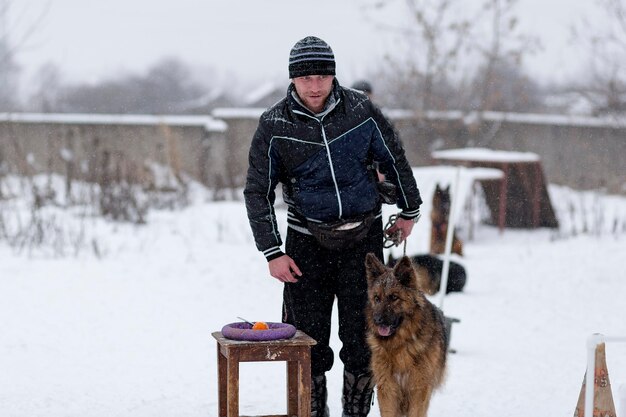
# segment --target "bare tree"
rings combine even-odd
[[[526,35],[519,31],[519,19],[516,13],[516,6],[520,0],[485,0],[482,6],[483,15],[489,23],[486,36],[474,36],[473,47],[480,55],[481,63],[478,68],[471,88],[470,107],[475,110],[496,110],[513,111],[526,110],[531,102],[528,98],[537,91],[537,86],[523,75],[522,65],[524,56],[537,50],[540,46],[539,40],[535,37]],[[527,90],[525,94],[515,103],[515,96],[523,92]],[[483,41],[489,39],[488,43]],[[517,90],[513,95],[513,90]]]
[[[14,52],[8,30],[9,26],[9,17],[10,3],[5,0],[0,0],[0,111],[9,111],[13,110],[17,103],[17,97],[16,80],[18,73],[18,68],[15,61]]]
[[[27,47],[30,40],[39,27],[43,19],[47,13],[49,1],[35,19],[30,20],[26,18],[25,8],[19,9],[15,8],[11,0],[0,0],[0,111],[12,111],[17,109],[19,104],[18,95],[18,82],[20,71],[17,60],[20,51]]]
[[[108,113],[173,114],[182,112],[186,110],[186,106],[181,106],[180,103],[186,103],[207,95],[205,86],[195,80],[189,67],[175,58],[166,58],[149,68],[145,75],[128,75],[110,79],[97,84],[84,84],[65,86],[57,98],[57,106],[66,111],[98,113]]]
[[[379,28],[397,33],[406,44],[407,50],[404,60],[393,57],[387,57],[393,73],[402,74],[402,82],[398,83],[405,100],[411,100],[411,107],[421,110],[445,107],[446,103],[442,99],[451,85],[452,75],[457,71],[463,50],[468,44],[468,38],[474,19],[460,8],[459,3],[452,0],[404,0],[404,8],[408,11],[409,21],[403,25],[375,22]],[[371,9],[382,9],[396,3],[392,1],[386,2],[378,1],[370,5]]]
[[[30,111],[35,111],[47,113],[50,112],[62,112],[62,96],[64,88],[63,76],[61,70],[54,63],[47,63],[40,67],[33,78],[34,92],[29,99],[27,107]]]
[[[502,109],[515,110],[519,107],[527,108],[536,101],[537,86],[523,74],[523,57],[539,48],[538,38],[522,34],[519,29],[519,19],[516,13],[517,0],[482,0],[477,8],[472,8],[469,3],[450,0],[403,0],[404,4],[410,18],[406,24],[377,24],[380,28],[395,31],[408,45],[407,60],[389,59],[392,67],[393,77],[385,77],[378,74],[376,79],[385,83],[385,89],[399,100],[397,104],[421,110],[446,109],[489,110]],[[376,2],[372,7],[381,9],[395,2]],[[514,99],[512,91],[525,93],[520,101]],[[515,87],[511,89],[507,81],[515,80]],[[389,97],[380,97],[383,101]]]
[[[590,102],[595,113],[621,114],[626,113],[626,0],[596,0],[595,3],[603,18],[595,21],[601,21],[602,25],[594,24],[587,20],[583,20],[572,28],[573,40],[577,45],[582,45],[590,54],[588,66],[585,72],[588,76],[580,82],[575,83],[574,90]]]
[[[543,102],[544,92],[538,83],[526,75],[520,67],[510,60],[499,60],[494,62],[487,68],[481,67],[477,72],[473,84],[468,90],[475,92],[468,97],[464,109],[478,111],[525,112],[538,112],[543,111],[545,106]]]

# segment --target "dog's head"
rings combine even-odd
[[[431,220],[436,224],[446,222],[449,217],[451,205],[450,187],[449,185],[445,188],[441,187],[438,183],[435,190],[433,194],[431,216]]]
[[[417,275],[410,258],[405,256],[399,260],[393,268],[386,267],[374,254],[370,253],[366,256],[366,272],[368,284],[368,318],[371,330],[379,337],[386,338],[394,335],[397,330],[402,324],[406,316],[413,314],[413,310],[416,306],[416,295],[418,291],[417,282]]]

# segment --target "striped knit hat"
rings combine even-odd
[[[335,75],[335,61],[333,51],[327,43],[316,37],[312,36],[308,36],[296,43],[290,52],[289,63],[289,78],[293,78],[311,75]]]

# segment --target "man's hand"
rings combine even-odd
[[[414,226],[413,220],[409,220],[399,217],[398,217],[394,225],[389,228],[386,232],[387,236],[392,236],[398,231],[400,231],[400,237],[397,244],[401,243],[406,240],[411,233]]]
[[[301,276],[302,274],[295,262],[287,255],[283,255],[268,262],[269,267],[270,275],[275,278],[282,282],[289,282],[293,283],[297,282],[296,275]]]

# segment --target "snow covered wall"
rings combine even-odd
[[[241,186],[245,180],[249,144],[263,108],[222,108],[213,110],[212,116],[173,116],[30,114],[0,114],[0,159],[16,165],[18,160],[28,159],[32,169],[41,171],[51,163],[55,172],[64,173],[68,156],[83,154],[93,157],[95,147],[161,163],[176,164],[188,174],[210,186]],[[539,155],[548,182],[578,189],[593,189],[604,188],[610,193],[626,193],[626,186],[623,174],[626,168],[626,121],[614,118],[486,112],[481,115],[456,111],[426,113],[421,115],[405,110],[385,110],[399,132],[412,167],[432,165],[432,151],[468,147],[480,147],[506,151],[531,152]]]
[[[171,168],[175,172],[182,171],[212,188],[219,188],[228,182],[225,174],[227,165],[225,135],[226,123],[208,116],[164,116],[140,115],[0,113],[0,164],[2,170],[23,175],[29,175],[50,171],[80,179],[93,177],[106,164],[132,165],[143,171],[155,164]]]
[[[434,164],[431,155],[433,151],[467,147],[482,147],[498,150],[535,153],[540,157],[548,182],[567,186],[578,189],[594,189],[604,187],[611,193],[626,193],[623,172],[626,172],[626,159],[620,156],[626,154],[626,121],[614,118],[586,117],[580,116],[486,112],[480,116],[476,113],[468,113],[457,111],[417,113],[405,110],[384,110],[393,122],[405,146],[407,156],[412,166],[425,166]],[[249,144],[263,109],[259,108],[251,109],[220,108],[213,111],[213,116],[226,122],[230,128],[227,133],[229,146],[232,146],[232,170],[245,172]]]

